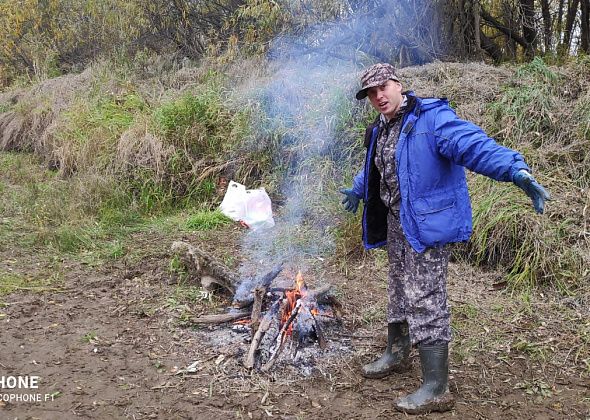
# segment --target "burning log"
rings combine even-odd
[[[314,331],[317,337],[318,341],[318,343],[321,349],[326,349],[327,347],[327,342],[320,323],[316,317],[312,313],[312,317],[314,322]]]
[[[283,263],[280,263],[271,270],[271,271],[260,277],[255,277],[251,279],[244,279],[240,284],[236,291],[232,305],[236,308],[243,308],[249,306],[254,303],[254,289],[257,287],[261,287],[268,288],[272,282],[280,273],[283,269]]]
[[[327,348],[327,342],[318,316],[321,314],[319,299],[332,302],[336,304],[332,311],[339,311],[341,306],[335,297],[329,294],[331,286],[327,285],[315,290],[308,289],[299,272],[294,289],[285,289],[283,293],[284,298],[277,314],[275,308],[278,301],[273,304],[273,308],[265,314],[257,330],[255,331],[245,363],[246,368],[254,368],[257,364],[263,372],[269,371],[275,364],[289,340],[296,344],[292,357],[311,339],[317,339],[321,349]],[[328,318],[340,318],[329,315]],[[256,358],[258,353],[258,363]]]
[[[291,314],[279,332],[276,337],[276,342],[274,347],[270,349],[270,356],[268,360],[260,369],[265,372],[269,370],[273,366],[277,356],[281,353],[284,347],[286,341],[285,338],[287,330],[291,327],[293,321],[297,315],[301,306],[301,301],[297,301],[296,305],[291,312]],[[288,305],[284,305],[285,307]]]

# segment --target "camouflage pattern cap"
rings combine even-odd
[[[368,68],[361,76],[361,90],[358,91],[356,95],[356,99],[361,100],[367,97],[367,90],[372,87],[383,85],[389,80],[399,81],[398,77],[395,74],[395,69],[390,63],[378,63]]]

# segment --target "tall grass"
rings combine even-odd
[[[336,231],[336,257],[346,259],[361,255],[360,216],[351,217],[341,210],[338,188],[349,184],[365,158],[362,140],[365,126],[375,118],[368,105],[354,102],[351,81],[325,95],[303,115],[281,118],[264,92],[241,101],[233,96],[239,90],[221,72],[206,68],[190,70],[171,67],[149,72],[149,82],[136,77],[134,67],[128,63],[120,68],[100,67],[77,79],[76,95],[57,106],[47,100],[50,84],[42,84],[14,104],[6,107],[6,115],[18,111],[23,118],[39,109],[56,109],[56,119],[36,125],[41,131],[31,132],[26,139],[44,138],[42,145],[30,149],[49,155],[57,171],[34,175],[27,173],[29,167],[10,154],[2,164],[7,170],[0,179],[0,195],[11,198],[0,205],[5,214],[22,215],[35,226],[36,241],[70,252],[92,248],[94,239],[116,240],[116,233],[142,221],[142,217],[186,209],[210,210],[221,200],[220,178],[234,179],[255,187],[262,184],[285,212],[288,206],[285,187],[302,197],[307,208],[300,214],[306,225],[292,235],[304,247],[321,245]],[[501,143],[522,152],[538,180],[552,193],[554,200],[548,204],[544,216],[535,215],[529,200],[515,185],[492,182],[480,176],[469,177],[474,213],[474,234],[471,242],[457,251],[458,256],[480,265],[490,265],[504,269],[513,286],[530,287],[540,282],[555,284],[567,291],[584,284],[589,275],[590,223],[588,219],[590,176],[590,79],[590,63],[581,60],[559,69],[547,66],[541,59],[516,68],[513,77],[492,93],[496,99],[485,110],[484,128]],[[184,228],[202,229],[220,221],[205,211],[182,223]],[[427,80],[432,76],[427,69],[405,69],[407,76]],[[475,101],[476,84],[456,101]],[[114,242],[113,254],[121,254],[121,246]],[[35,95],[44,101],[34,107]],[[32,126],[25,117],[23,126]],[[12,189],[13,181],[21,185]]]
[[[223,101],[222,76],[214,71],[206,72],[197,85],[180,93],[169,90],[156,101],[134,78],[129,66],[124,64],[112,70],[112,65],[95,70],[88,94],[81,93],[73,103],[63,112],[50,137],[50,148],[61,176],[85,177],[89,174],[96,174],[113,180],[118,186],[113,191],[127,190],[125,198],[117,193],[112,197],[106,196],[100,200],[99,210],[110,203],[137,209],[144,213],[164,212],[176,207],[208,206],[216,194],[216,177],[228,169],[228,157],[235,144],[248,134],[248,120],[245,111],[232,109]],[[234,158],[239,164],[248,161],[247,155]],[[237,172],[233,166],[229,172]]]
[[[512,286],[529,288],[539,283],[554,284],[564,291],[572,290],[585,284],[589,277],[587,267],[590,262],[588,235],[584,233],[587,215],[584,210],[588,204],[588,161],[590,154],[590,143],[586,135],[587,119],[579,116],[588,116],[586,105],[587,97],[580,93],[574,97],[564,95],[571,82],[556,69],[551,69],[539,58],[518,68],[513,79],[502,91],[496,102],[491,104],[488,109],[491,133],[502,143],[522,152],[537,178],[552,194],[554,200],[546,204],[546,213],[542,216],[536,215],[528,198],[514,185],[495,183],[481,177],[474,177],[469,181],[473,199],[474,233],[464,255],[477,264],[498,266],[506,270]]]

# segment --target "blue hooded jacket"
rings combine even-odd
[[[400,194],[400,220],[406,238],[415,251],[422,253],[429,247],[443,246],[448,243],[467,241],[472,233],[472,214],[464,167],[499,181],[512,181],[514,173],[522,169],[529,169],[520,153],[499,145],[475,124],[459,119],[450,107],[446,99],[416,97],[413,92],[406,92],[410,103],[415,104],[405,113],[395,155]],[[385,246],[387,237],[387,207],[380,199],[380,175],[374,163],[376,143],[379,133],[379,124],[373,124],[367,128],[365,139],[367,153],[364,168],[354,177],[353,192],[364,201],[363,218],[363,242],[366,249]]]

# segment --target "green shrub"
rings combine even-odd
[[[215,123],[215,116],[220,110],[220,105],[218,99],[212,91],[207,91],[198,96],[189,92],[177,99],[164,104],[155,110],[154,116],[159,126],[166,135],[184,135],[191,126],[196,123],[202,124],[206,127],[210,123]]]
[[[557,96],[559,76],[548,68],[540,58],[537,58],[530,63],[523,66],[518,69],[512,83],[502,88],[502,95],[499,100],[489,105],[489,110],[492,116],[492,126],[490,131],[506,146],[517,148],[522,146],[524,141],[528,141],[534,147],[542,146],[545,136],[551,135],[556,128],[555,123],[560,111],[560,102]]]
[[[65,113],[66,124],[62,131],[63,138],[83,143],[89,140],[102,142],[115,140],[128,128],[132,125],[136,114],[144,109],[146,105],[142,98],[133,92],[119,96],[98,93],[96,97],[79,101],[73,108]]]
[[[199,211],[189,217],[186,222],[186,228],[192,230],[199,230],[197,231],[209,230],[232,223],[232,220],[227,217],[222,213],[218,209],[214,211]]]
[[[221,99],[221,87],[215,73],[211,73],[200,88],[198,94],[187,92],[180,97],[164,104],[154,110],[153,115],[156,127],[162,134],[166,138],[189,155],[193,157],[213,157],[224,150],[228,150],[245,131],[247,122],[242,119],[243,113],[231,110]]]
[[[540,282],[563,286],[564,290],[570,287],[576,287],[583,269],[584,262],[581,256],[572,251],[572,247],[576,240],[576,221],[571,218],[551,218],[534,214],[531,207],[530,199],[517,188],[510,184],[499,183],[478,176],[470,185],[474,197],[473,220],[474,226],[473,235],[469,244],[469,259],[477,264],[484,265],[499,266],[508,273],[508,279],[513,286],[529,288]]]

